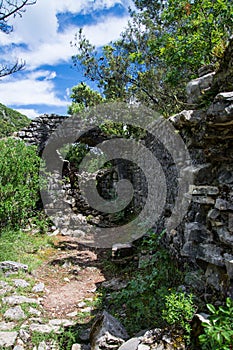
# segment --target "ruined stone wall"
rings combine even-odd
[[[193,161],[194,184],[190,186],[188,195],[192,198],[191,204],[182,225],[177,229],[167,233],[167,243],[170,250],[177,256],[194,263],[202,269],[206,283],[224,294],[233,296],[233,60],[232,56],[233,48],[233,39],[225,53],[222,64],[216,73],[207,72],[207,74],[190,82],[187,87],[188,101],[197,105],[195,110],[185,110],[169,119],[179,132],[187,145]],[[199,110],[201,104],[206,100],[206,95],[212,102],[205,107]]]
[[[30,125],[24,128],[20,131],[15,133],[15,136],[20,138],[26,142],[28,144],[32,145],[36,145],[38,148],[39,154],[44,148],[46,143],[49,138],[49,137],[53,132],[67,117],[68,116],[60,116],[53,114],[49,115],[45,114],[31,121]]]
[[[204,271],[207,283],[211,284],[216,289],[224,293],[232,293],[231,289],[233,280],[233,146],[233,92],[222,92],[215,97],[213,102],[206,111],[196,110],[184,111],[170,118],[171,121],[183,137],[188,147],[193,160],[193,166],[194,184],[190,187],[188,195],[192,198],[191,204],[183,223],[178,229],[167,233],[167,240],[169,249],[179,257],[184,257],[200,266]]]

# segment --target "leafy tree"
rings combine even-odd
[[[111,43],[98,51],[83,34],[81,29],[73,44],[79,51],[73,58],[74,65],[82,66],[85,76],[91,80],[97,82],[105,97],[127,101],[133,98],[154,108],[166,115],[185,107],[185,97],[184,86],[187,81],[197,76],[198,69],[203,65],[212,63],[216,65],[221,57],[232,32],[233,22],[233,3],[226,0],[150,0],[134,0],[138,11],[131,11],[131,21],[119,40]]]
[[[9,226],[15,226],[24,224],[31,215],[32,215],[39,197],[39,169],[40,159],[37,155],[35,147],[28,146],[22,141],[10,138],[0,140],[0,227]]]
[[[18,16],[22,16],[23,12],[25,12],[25,7],[36,3],[36,0],[1,0],[0,3],[0,31],[1,31],[7,34],[11,32],[14,28],[10,25],[8,23],[9,18],[13,16],[14,17],[18,15]],[[16,61],[13,65],[9,66],[10,65],[0,64],[0,77],[6,76],[16,72],[24,68],[26,62],[22,62]]]
[[[88,85],[84,83],[80,83],[72,88],[72,93],[71,95],[72,103],[68,108],[68,114],[77,114],[89,107],[92,107],[104,102],[104,98],[101,95],[101,94],[96,91],[92,90]]]

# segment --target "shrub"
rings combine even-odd
[[[116,311],[116,316],[120,318],[126,327],[128,332],[133,334],[143,329],[157,327],[159,323],[162,327],[165,323],[161,316],[162,311],[165,307],[165,295],[167,295],[170,288],[175,285],[176,286],[181,283],[182,276],[168,252],[160,245],[160,241],[164,233],[164,230],[160,235],[152,232],[148,233],[148,237],[144,238],[141,248],[147,253],[147,258],[141,265],[141,267],[132,274],[127,286],[123,289],[117,292],[112,293],[111,298],[111,306],[117,310],[122,309],[122,304],[124,307],[124,312],[123,316]]]
[[[200,335],[199,338],[203,350],[208,350],[212,349],[219,350],[228,350],[233,348],[233,327],[232,329],[233,321],[233,300],[227,297],[226,302],[226,306],[224,307],[220,306],[217,310],[212,304],[207,304],[207,308],[212,313],[208,320],[208,323],[203,323],[204,330],[204,334]]]
[[[0,228],[8,225],[13,226],[24,224],[31,215],[39,198],[39,167],[40,159],[37,155],[35,147],[28,146],[22,141],[11,138],[0,140]]]
[[[196,310],[195,306],[193,302],[193,298],[192,294],[188,294],[181,292],[173,291],[165,297],[166,302],[165,303],[165,308],[162,313],[163,319],[169,324],[183,329],[186,335],[186,339],[189,340],[190,338],[191,329],[190,322],[192,319]]]

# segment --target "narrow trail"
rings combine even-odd
[[[83,300],[87,300],[92,301],[95,297],[97,286],[102,282],[106,280],[106,276],[103,274],[102,269],[104,259],[107,259],[107,252],[103,250],[96,252],[96,250],[86,246],[80,245],[75,238],[67,236],[56,236],[57,240],[56,244],[57,252],[47,261],[42,265],[33,273],[39,282],[43,282],[45,285],[44,299],[42,303],[45,313],[48,318],[67,318],[70,314],[75,316],[80,311],[85,312],[85,307],[83,310]]]

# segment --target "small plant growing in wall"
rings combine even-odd
[[[212,350],[210,349],[219,350],[229,350],[233,349],[233,300],[227,297],[225,306],[220,306],[219,308],[215,308],[212,304],[207,304],[207,307],[211,314],[208,320],[208,323],[203,323],[204,330],[204,334],[200,335],[199,338],[203,350]]]
[[[162,312],[162,316],[165,321],[170,325],[177,327],[175,328],[180,328],[184,331],[187,342],[189,342],[190,338],[191,328],[190,323],[194,315],[196,308],[193,302],[193,295],[182,292],[173,291],[165,297],[165,308]]]

